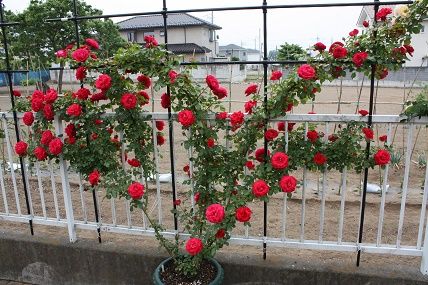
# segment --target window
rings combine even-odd
[[[423,25],[421,29],[421,33],[424,33],[425,31],[425,25]]]
[[[165,31],[164,30],[160,30],[159,34],[160,34],[161,37],[164,37],[165,35]]]
[[[214,42],[215,40],[215,35],[214,30],[209,30],[209,40],[210,42]]]
[[[154,31],[147,31],[143,32],[144,37],[147,36],[155,36]]]
[[[136,41],[135,36],[135,32],[128,32],[127,35],[128,42],[134,42]]]

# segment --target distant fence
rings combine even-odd
[[[46,82],[50,80],[50,73],[47,69],[43,71],[36,71],[22,72],[18,73],[18,72],[12,74],[12,79],[13,85],[25,85],[27,80],[30,81]],[[8,77],[7,73],[0,73],[0,85],[1,87],[8,86]]]

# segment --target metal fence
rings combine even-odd
[[[263,254],[266,258],[266,247],[271,246],[358,252],[357,265],[359,265],[361,252],[422,256],[421,272],[428,275],[428,235],[424,234],[426,215],[426,203],[428,187],[428,170],[424,175],[423,194],[419,196],[420,204],[419,219],[410,223],[405,217],[408,192],[415,187],[409,187],[412,162],[414,131],[415,127],[421,128],[428,123],[426,118],[415,120],[409,123],[400,123],[398,116],[373,116],[374,72],[371,74],[369,116],[365,118],[353,115],[289,115],[282,121],[299,123],[307,128],[309,122],[315,122],[323,125],[327,133],[336,124],[362,120],[370,127],[379,124],[387,131],[389,145],[395,125],[400,125],[407,138],[403,182],[398,186],[401,190],[401,197],[398,222],[391,226],[396,233],[395,242],[385,241],[385,230],[392,231],[385,225],[385,212],[390,166],[383,169],[378,213],[376,236],[363,242],[366,208],[366,196],[369,179],[368,169],[365,170],[359,203],[357,219],[350,223],[346,221],[346,205],[350,198],[347,194],[349,175],[345,168],[341,174],[337,187],[341,189],[339,207],[335,212],[337,216],[336,228],[334,237],[324,229],[331,220],[325,221],[326,213],[333,211],[326,208],[326,198],[329,172],[324,172],[321,177],[309,178],[314,173],[309,173],[306,169],[302,169],[300,196],[297,200],[288,200],[285,195],[276,199],[282,203],[268,207],[266,203],[259,205],[262,210],[254,228],[238,228],[233,232],[232,243],[259,245],[263,245]],[[6,157],[0,170],[0,184],[3,203],[0,213],[0,220],[16,222],[28,222],[33,235],[33,224],[66,227],[71,243],[77,240],[76,229],[81,229],[97,231],[100,243],[102,231],[130,234],[154,234],[143,214],[130,211],[128,201],[119,201],[112,199],[108,203],[99,197],[99,192],[86,192],[84,183],[80,175],[69,170],[68,164],[60,157],[58,165],[51,162],[32,166],[23,158],[13,157],[12,141],[19,141],[26,132],[19,124],[19,113],[1,113],[1,120],[5,135]],[[268,67],[272,64],[300,64],[300,61],[269,61],[267,51],[267,21],[268,11],[272,9],[289,9],[298,8],[364,6],[371,5],[376,12],[383,3],[376,0],[372,2],[351,3],[268,5],[266,0],[259,6],[193,9],[168,11],[165,0],[161,11],[95,16],[77,16],[77,0],[72,0],[73,16],[56,19],[48,19],[47,22],[72,21],[76,26],[76,42],[79,43],[79,22],[85,20],[130,16],[163,14],[166,47],[168,44],[168,30],[167,21],[168,15],[180,13],[214,11],[260,10],[263,14],[263,32],[264,54],[262,61],[252,62],[227,62],[223,63],[197,62],[191,64],[198,65],[225,64],[261,64],[263,68],[264,105],[268,97]],[[167,113],[154,113],[151,120],[164,120],[168,122],[168,163],[161,163],[156,147],[154,151],[157,170],[156,177],[141,177],[145,182],[152,183],[156,190],[152,198],[152,213],[157,213],[158,221],[167,227],[166,235],[173,236],[181,229],[177,219],[168,212],[177,206],[173,203],[181,193],[177,181],[176,148],[179,137],[174,130],[175,114],[169,109]],[[308,233],[308,225],[313,221],[308,221],[309,183],[315,180],[317,184],[322,181],[318,194],[319,200],[316,225],[317,233]],[[10,66],[6,33],[6,27],[20,23],[7,23],[4,18],[3,6],[1,5],[1,23],[6,64],[12,106],[14,106],[12,76],[15,72]],[[161,181],[161,168],[169,168],[171,192],[163,191]],[[268,220],[268,209],[282,213],[279,219],[273,222]],[[56,135],[61,135],[63,131],[62,121],[55,118]],[[297,202],[300,215],[290,212],[291,204]],[[410,4],[412,1],[397,1],[384,4]],[[409,234],[408,228],[417,228],[416,234]],[[285,132],[284,141],[288,142],[288,133]],[[290,230],[294,225],[298,228],[294,232]],[[264,147],[267,152],[267,144],[265,140]],[[124,154],[126,146],[121,146]],[[291,223],[292,219],[296,219],[297,223]],[[9,130],[12,125],[14,134]],[[372,72],[377,68],[372,65]],[[366,149],[371,147],[369,141]],[[348,234],[346,228],[352,229]]]

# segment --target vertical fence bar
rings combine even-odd
[[[173,123],[172,112],[171,107],[168,107],[168,113],[169,131],[170,145],[169,143],[170,151],[170,164],[172,179],[172,190],[173,198],[174,220],[174,227],[175,231],[178,231],[178,218],[176,212],[176,187],[175,166],[174,143],[174,136]],[[165,46],[168,51],[168,33],[167,16],[168,18],[166,0],[163,0],[163,14],[162,12],[164,23],[164,32]],[[167,86],[167,96],[170,97],[171,95],[170,88],[171,87]]]
[[[324,223],[325,211],[326,187],[327,171],[327,167],[325,164],[323,171],[322,191],[321,198],[321,202],[320,221],[319,242],[321,243],[323,239]],[[329,132],[329,123],[327,122],[325,126],[324,144],[325,143],[326,143]]]
[[[81,201],[82,211],[83,213],[84,223],[87,224],[87,219],[88,221],[87,214],[87,210],[86,203],[84,197],[84,189],[82,180],[82,176],[80,172],[79,175],[79,190]]]
[[[408,189],[409,175],[411,163],[412,147],[412,141],[414,124],[410,124],[409,126],[407,140],[407,146],[406,144],[407,149],[406,153],[405,164],[404,179],[402,189],[402,195],[400,211],[399,222],[397,236],[397,248],[399,248],[400,247],[404,221],[406,202]]]
[[[73,209],[72,203],[72,199],[69,185],[68,174],[67,164],[61,153],[59,156],[59,161],[60,173],[62,181],[62,185],[64,202],[66,212],[67,224],[68,231],[70,242],[76,242],[77,239],[76,234]],[[63,131],[62,122],[57,114],[54,120],[55,124],[56,136],[58,137],[62,137]]]
[[[387,185],[389,168],[389,164],[388,163],[385,167],[383,176],[383,180],[381,198],[381,203],[379,213],[378,229],[376,245],[380,246],[382,238],[383,224],[384,217],[384,213],[386,198],[386,190]],[[387,139],[387,143],[388,147],[390,145],[392,140],[391,136],[392,132],[392,127],[390,122],[388,125]]]
[[[305,229],[305,198],[306,186],[306,182],[307,170],[305,166],[303,169],[303,177],[302,192],[302,196],[301,215],[301,223],[300,238],[300,242],[302,242],[304,241]],[[304,140],[307,141],[307,135],[306,135],[308,131],[308,122],[305,122],[305,129],[304,136]]]
[[[424,188],[424,194],[423,194],[421,210],[419,226],[418,234],[417,247],[419,249],[421,249],[422,238],[423,234],[424,221],[425,221],[426,208],[428,193],[428,168],[426,165],[426,170]]]
[[[56,216],[56,218],[59,222],[60,218],[59,209],[57,196],[56,185],[53,170],[52,164],[52,160],[50,160],[49,163],[49,168],[51,181],[51,185],[53,194],[54,204]]]
[[[124,137],[123,132],[124,131],[120,131],[119,135],[119,139],[121,143],[121,159],[122,167],[124,172],[126,171],[126,167],[125,150],[125,146],[123,142]],[[126,198],[124,201],[127,218],[128,227],[131,228],[132,226],[131,216],[130,209],[129,201]]]
[[[362,242],[363,233],[364,227],[365,209],[367,189],[368,177],[368,170],[367,166],[364,170],[364,180],[362,201],[361,208],[359,227],[358,236],[358,247]],[[367,124],[368,128],[372,128],[373,113],[374,91],[375,84],[375,80],[376,64],[372,62],[371,67],[371,73],[370,90],[369,109],[368,122]],[[370,156],[370,140],[368,140],[366,146],[366,159],[368,160]],[[378,12],[379,6],[379,0],[374,0],[375,5],[374,6],[374,16]],[[358,249],[357,256],[357,260],[356,264],[358,267],[360,263],[361,253],[361,249]],[[373,32],[373,37],[376,41],[377,32],[375,29]],[[374,22],[376,23],[376,17],[373,17]]]
[[[342,171],[341,180],[342,178],[341,189],[341,199],[339,217],[338,237],[338,244],[342,244],[343,232],[344,218],[345,204],[346,194],[347,188],[346,190],[347,178],[347,167],[343,167],[345,168]]]
[[[428,217],[427,217],[425,228],[425,233],[424,242],[422,250],[422,257],[421,266],[420,271],[421,269],[422,274],[427,275],[428,273]],[[424,187],[424,194],[428,192],[428,168],[427,166],[426,171]],[[420,230],[418,234],[422,234]],[[423,217],[424,219],[425,221],[425,217]],[[418,240],[419,242],[419,238],[418,236]]]
[[[264,102],[263,100],[265,115],[265,119],[264,130],[266,133],[268,123],[268,119],[269,115],[267,111],[268,91],[267,79],[268,73],[268,67],[267,60],[268,62],[267,41],[267,0],[263,0],[263,33],[264,49],[263,64],[264,72],[263,76],[264,84]],[[267,231],[267,202],[264,202],[263,205],[264,209],[263,222],[263,236],[264,240],[263,245],[263,259],[266,259],[266,249],[267,243],[266,245]],[[264,138],[264,164],[266,165],[268,153],[268,142],[266,138]]]
[[[14,126],[17,143],[20,141],[19,124],[17,113],[15,110],[15,104],[13,92],[13,82],[11,69],[9,55],[8,45],[6,33],[6,26],[2,25],[1,29],[3,37],[3,46],[5,57],[6,71],[11,102],[13,112]],[[21,174],[24,191],[25,198],[26,202],[27,213],[30,217],[29,221],[30,231],[31,235],[34,235],[33,223],[32,218],[32,212],[31,210],[26,180],[26,176],[23,158],[21,157],[19,158],[21,169]],[[3,0],[0,0],[0,21],[2,24],[4,23],[4,17]],[[12,163],[11,168],[11,173],[13,170],[13,160],[11,160]],[[7,131],[7,123],[6,125],[5,132]]]
[[[281,240],[284,241],[286,240],[286,232],[287,220],[286,222],[287,216],[287,197],[288,199],[287,193],[284,192],[283,195],[283,204],[282,223],[282,236]],[[285,135],[284,133],[285,147],[285,153],[289,152],[288,151],[288,127],[288,121],[284,122],[285,128],[284,126]]]
[[[5,210],[6,215],[9,215],[9,208],[6,193],[4,181],[3,165],[0,164],[0,184],[3,198],[3,202]]]
[[[157,146],[156,124],[154,120],[152,120],[152,124],[154,143],[154,155],[155,159],[156,179],[156,184],[158,204],[158,220],[159,224],[162,224],[162,205],[161,200],[162,200],[160,183],[159,176],[159,158]]]
[[[41,203],[43,216],[46,220],[47,218],[46,207],[44,195],[42,182],[41,179],[41,175],[39,162],[37,162],[35,163],[37,178],[38,182],[38,186],[39,190]]]

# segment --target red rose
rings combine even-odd
[[[68,124],[65,129],[65,133],[70,137],[75,137],[76,135],[76,129],[74,124]]]
[[[199,200],[200,198],[200,194],[198,191],[196,194],[195,192],[194,199],[194,200],[196,204]]]
[[[264,148],[260,148],[255,151],[255,157],[257,161],[262,162],[264,161]],[[268,156],[270,155],[270,151],[268,150],[267,154]]]
[[[99,49],[99,45],[97,41],[93,39],[89,38],[87,38],[86,40],[85,38],[85,43],[90,47],[97,50]]]
[[[319,136],[318,132],[314,130],[311,130],[307,132],[307,138],[312,142],[310,143],[315,143],[319,137]]]
[[[62,151],[63,146],[63,142],[58,138],[54,138],[54,139],[50,141],[48,148],[49,148],[49,152],[53,155],[59,155]]]
[[[392,9],[390,8],[383,8],[381,9],[377,12],[375,17],[377,21],[385,21],[387,16],[392,13]]]
[[[190,110],[183,110],[178,113],[178,120],[182,125],[184,128],[189,127],[195,123],[196,119],[192,111]]]
[[[323,154],[319,152],[317,153],[316,153],[313,159],[314,163],[318,165],[322,165],[326,163],[327,161],[327,157]]]
[[[336,60],[337,59],[343,58],[347,56],[347,49],[341,46],[336,46],[333,50],[333,56]]]
[[[164,121],[156,121],[155,123],[157,130],[162,131],[164,129],[165,125]]]
[[[98,170],[93,170],[93,172],[89,174],[88,179],[88,180],[91,185],[91,186],[95,186],[99,184],[100,176],[100,174]]]
[[[42,144],[47,146],[54,138],[54,137],[53,133],[49,130],[45,130],[42,134],[41,138],[41,142]]]
[[[165,137],[163,135],[159,134],[158,133],[156,137],[157,143],[157,145],[162,146],[165,142]]]
[[[81,88],[75,93],[75,97],[81,100],[87,100],[89,96],[91,93],[89,89],[85,88]]]
[[[101,74],[95,82],[95,87],[103,91],[107,91],[111,86],[111,78],[110,76],[105,74]]]
[[[33,124],[34,120],[34,116],[32,112],[25,112],[22,119],[25,125],[27,126],[31,126]]]
[[[67,58],[67,51],[65,50],[58,50],[55,54],[56,57],[59,58]]]
[[[407,54],[408,52],[410,56],[413,56],[413,52],[415,51],[413,47],[410,45],[404,45],[404,49],[405,47]]]
[[[183,168],[184,173],[185,172],[188,172],[190,170],[190,166],[189,165],[185,165]]]
[[[158,43],[154,36],[150,35],[148,36],[144,36],[145,47],[148,48],[152,48],[158,46]]]
[[[296,123],[289,122],[288,125],[288,132],[291,132],[293,130],[294,126]]]
[[[171,84],[174,84],[178,76],[178,73],[176,71],[172,70],[168,72],[168,74],[170,81]]]
[[[235,217],[237,221],[242,222],[247,222],[250,220],[252,212],[251,209],[245,206],[243,206],[238,208],[237,208],[235,213]]]
[[[215,140],[212,138],[208,138],[207,142],[206,143],[208,148],[211,148],[215,146]]]
[[[352,59],[356,67],[361,67],[365,61],[366,61],[368,57],[368,53],[366,52],[359,52],[355,53]]]
[[[358,112],[361,116],[365,116],[369,114],[370,113],[366,110],[362,109],[363,110],[359,110]]]
[[[379,79],[383,79],[387,77],[389,73],[388,74],[388,69],[386,68],[380,68],[376,70],[376,77]]]
[[[247,161],[245,165],[246,165],[247,168],[251,170],[255,168],[255,166],[253,162],[251,161]]]
[[[372,129],[368,128],[363,128],[362,131],[364,134],[366,139],[368,140],[372,140],[374,137],[374,133]]]
[[[332,134],[328,136],[328,140],[331,142],[335,142],[338,138],[339,137],[335,134]]]
[[[20,155],[18,156],[22,156],[26,155],[27,152],[28,144],[22,141],[18,142],[17,142],[15,146],[15,150],[16,154]]]
[[[47,92],[45,98],[44,96],[45,101],[47,104],[51,104],[55,102],[57,100],[58,96],[58,95],[55,89],[50,88]]]
[[[281,132],[285,131],[285,122],[278,122],[277,127],[278,127],[278,131],[282,131]]]
[[[321,52],[325,50],[326,48],[326,47],[323,43],[319,42],[318,42],[314,45],[314,49]]]
[[[90,51],[86,48],[78,48],[80,49],[76,49],[72,54],[72,57],[75,61],[80,62],[85,62],[88,58],[90,54]]]
[[[228,93],[227,89],[221,86],[220,85],[217,89],[213,90],[214,95],[220,100],[226,97],[227,97]]]
[[[300,66],[297,71],[299,77],[306,80],[311,80],[316,79],[316,72],[314,68],[310,65],[308,64],[304,64]]]
[[[31,106],[33,111],[36,112],[37,112],[43,109],[44,106],[43,99],[37,98],[33,98],[31,101]]]
[[[279,183],[280,187],[281,188],[283,192],[290,193],[296,190],[297,181],[295,177],[286,175],[282,177]]]
[[[171,105],[170,96],[167,96],[169,95],[165,93],[161,95],[161,106],[166,109],[168,109]]]
[[[206,78],[206,82],[209,88],[214,91],[215,89],[216,91],[219,87],[220,86],[218,81],[216,77],[212,75],[208,75]]]
[[[272,167],[275,169],[283,169],[287,167],[288,167],[288,157],[285,153],[281,152],[277,152],[273,154],[271,160]]]
[[[76,141],[76,138],[74,137],[69,137],[65,139],[65,141],[67,144],[74,145]]]
[[[135,108],[137,104],[137,99],[135,95],[133,94],[127,93],[123,95],[121,99],[121,104],[125,109],[130,110]]]
[[[221,120],[225,120],[227,118],[228,114],[227,112],[221,112],[216,114],[216,119]]]
[[[149,103],[150,102],[150,98],[147,92],[143,91],[140,91],[136,94],[139,95],[141,97],[142,97],[140,101],[143,101],[139,104],[141,105],[145,105]]]
[[[132,199],[137,200],[141,199],[144,193],[144,187],[141,183],[135,182],[128,187],[128,193]]]
[[[173,205],[177,206],[181,205],[181,201],[182,200],[178,199],[173,201]]]
[[[221,239],[225,237],[225,233],[226,233],[224,229],[219,229],[216,234],[215,236],[217,239]]]
[[[190,238],[186,243],[185,248],[188,253],[192,256],[194,256],[198,254],[202,251],[203,247],[203,245],[202,241],[198,238]]]
[[[141,165],[140,161],[138,159],[134,158],[132,159],[128,159],[127,161],[130,166],[135,167],[140,167]]]
[[[271,129],[266,130],[265,135],[265,137],[267,141],[271,141],[278,137],[278,131],[275,131],[277,130],[271,128]]]
[[[46,159],[47,157],[47,153],[45,149],[43,147],[39,146],[35,148],[33,152],[36,158],[40,161],[42,161]]]
[[[251,100],[247,102],[244,105],[245,112],[251,114],[252,112],[253,107],[256,107],[257,103],[257,101],[255,100]]]
[[[13,90],[13,96],[17,97],[21,97],[22,94],[21,93],[19,90]]]
[[[363,26],[367,28],[368,26],[369,28],[369,22],[365,20],[364,22],[363,20]]]
[[[213,205],[208,206],[206,210],[205,215],[206,218],[209,222],[217,224],[222,222],[224,218],[225,214],[224,208],[222,205],[218,204],[211,204]]]
[[[86,71],[86,67],[82,66],[81,66],[76,69],[76,80],[83,81],[86,77],[87,73]]]
[[[274,80],[273,81],[281,79],[282,75],[283,75],[281,71],[277,70],[275,71],[273,71],[271,75],[270,80]]]
[[[54,115],[55,115],[53,108],[54,107],[50,104],[48,104],[43,107],[43,114],[46,120],[50,120],[49,121],[54,119]]]
[[[332,73],[332,74],[334,78],[338,78],[338,77],[342,76],[343,70],[343,68],[338,66],[337,66],[333,68]]]
[[[144,89],[146,89],[150,87],[151,85],[151,81],[150,77],[149,77],[145,75],[140,75],[137,77],[137,81],[141,83],[144,87]]]
[[[246,96],[248,96],[252,94],[256,94],[258,90],[258,85],[256,84],[251,84],[246,88],[245,92]]]
[[[376,154],[374,156],[374,160],[376,165],[381,165],[381,166],[385,165],[389,163],[391,158],[389,152],[386,150],[378,150]]]
[[[236,111],[238,112],[235,112],[230,115],[229,116],[232,127],[237,127],[244,123],[244,114],[240,111]]]
[[[294,106],[294,104],[293,103],[289,103],[287,106],[287,110],[286,108],[285,112],[288,112],[292,110]]]
[[[353,29],[349,34],[349,36],[353,37],[357,35],[358,35],[359,31],[358,29]]]
[[[82,107],[78,104],[77,103],[73,103],[73,104],[69,106],[66,110],[66,114],[72,117],[79,117],[81,115],[82,111]]]
[[[383,142],[386,142],[387,140],[387,135],[383,135],[379,137],[379,140]]]
[[[252,191],[255,197],[261,197],[266,196],[270,189],[270,188],[265,181],[262,180],[258,180],[254,182],[252,187]]]

